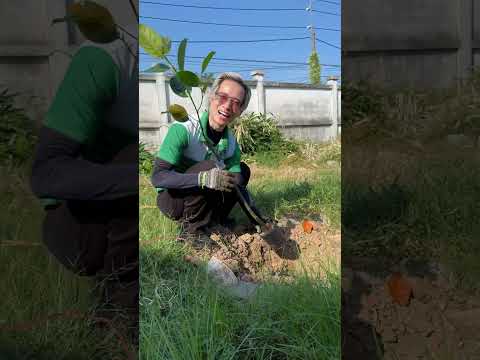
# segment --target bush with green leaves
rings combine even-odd
[[[236,138],[243,154],[253,155],[257,153],[267,152],[271,151],[286,154],[296,152],[298,147],[296,143],[285,138],[278,127],[278,122],[272,115],[268,116],[257,113],[247,113],[236,119],[231,125]]]
[[[141,143],[139,143],[139,168],[140,174],[148,176],[152,173],[154,162],[154,155],[148,151],[145,147],[145,144]]]
[[[24,109],[18,108],[14,105],[15,99],[19,94],[14,93],[10,93],[8,89],[4,89],[0,94],[0,163],[3,165],[20,165],[30,158],[33,151],[36,139],[33,122],[26,114]]]
[[[357,83],[346,83],[342,85],[342,126],[347,128],[368,117],[374,120],[385,117],[383,99],[386,93],[381,90],[366,82],[359,82]]]

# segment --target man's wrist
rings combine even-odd
[[[198,183],[200,188],[205,188],[207,173],[204,171],[200,171],[198,175]]]

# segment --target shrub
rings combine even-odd
[[[233,131],[236,137],[238,143],[243,153],[249,155],[253,155],[257,153],[268,152],[276,152],[284,154],[294,153],[298,147],[296,143],[285,138],[279,129],[277,121],[271,116],[267,116],[256,113],[248,113],[237,119],[232,125]]]
[[[0,94],[0,163],[3,165],[20,165],[31,157],[36,139],[33,122],[25,113],[24,109],[18,108],[14,106],[14,102],[18,94],[14,93],[9,93],[8,89],[4,89]]]
[[[145,175],[150,175],[153,169],[154,159],[154,155],[147,150],[146,151],[145,144],[141,143],[139,143],[139,168],[140,174]]]
[[[385,93],[366,82],[360,82],[358,83],[347,83],[342,85],[342,126],[347,128],[360,121],[368,117],[375,119],[381,118],[385,116],[383,106],[383,98],[385,97]]]

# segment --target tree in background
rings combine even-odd
[[[321,72],[321,66],[320,66],[317,52],[314,49],[311,54],[309,58],[309,76],[311,84],[315,85],[319,85],[320,84]]]

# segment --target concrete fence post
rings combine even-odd
[[[332,123],[330,128],[329,135],[330,140],[336,139],[338,135],[338,105],[339,107],[338,100],[338,87],[337,78],[333,76],[330,76],[327,81],[327,85],[329,85],[331,89],[330,94],[330,109],[331,121]]]
[[[155,86],[157,98],[158,106],[158,118],[155,140],[156,146],[157,148],[163,141],[168,131],[169,123],[171,122],[170,113],[161,113],[167,111],[168,106],[170,105],[169,90],[169,85],[166,77],[164,73],[157,73],[155,77],[156,86]]]
[[[460,39],[460,46],[457,52],[457,77],[459,81],[459,86],[463,84],[465,80],[469,78],[472,74],[474,57],[472,48],[473,42],[473,38],[472,31],[473,27],[474,1],[470,0],[458,0],[457,32]]]
[[[166,77],[164,73],[156,73],[155,79],[156,83],[156,93],[158,101],[158,113],[159,127],[166,124],[170,123],[170,114],[166,113],[162,114],[162,112],[166,112],[168,107],[170,104],[168,91],[169,91],[168,85]]]
[[[257,81],[256,89],[257,97],[257,111],[265,116],[266,112],[266,98],[264,86],[264,73],[258,70],[256,71],[251,72],[251,76]]]

